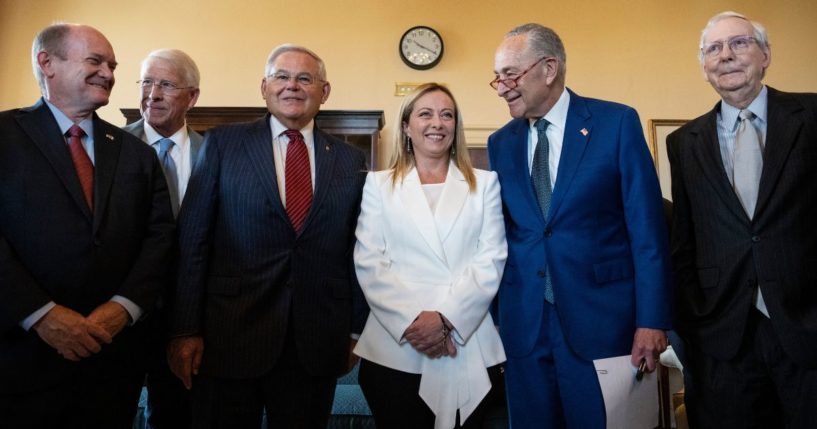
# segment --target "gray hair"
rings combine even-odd
[[[199,70],[195,62],[189,55],[182,51],[177,49],[159,49],[151,52],[143,61],[141,66],[143,72],[151,59],[161,59],[170,63],[172,67],[179,71],[184,80],[183,85],[198,88],[200,83],[200,75]]]
[[[559,74],[564,77],[566,70],[566,55],[564,46],[561,39],[555,31],[549,28],[536,23],[528,23],[514,28],[505,35],[506,38],[522,35],[527,35],[529,48],[537,57],[556,57],[559,61]]]
[[[324,62],[318,55],[311,50],[305,47],[291,44],[282,44],[273,49],[269,55],[266,63],[264,76],[267,77],[272,73],[273,65],[276,59],[281,55],[287,52],[300,52],[308,55],[315,59],[318,64],[318,76],[321,80],[326,81],[326,71]]]
[[[32,64],[34,74],[41,91],[41,94],[46,95],[45,78],[39,66],[37,57],[40,52],[44,52],[58,57],[62,59],[66,59],[65,42],[75,25],[61,22],[58,22],[44,28],[35,36],[32,46]]]
[[[704,55],[703,50],[706,37],[709,30],[722,20],[730,18],[737,18],[742,19],[750,23],[754,30],[754,36],[759,47],[764,50],[768,49],[770,46],[767,33],[765,27],[761,24],[757,22],[749,20],[745,15],[732,11],[726,11],[718,14],[711,18],[702,31],[700,39],[698,57],[701,64],[704,64]]]

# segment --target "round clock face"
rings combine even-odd
[[[419,70],[424,70],[429,69],[437,65],[442,57],[444,48],[442,39],[436,31],[428,27],[422,26],[418,26],[410,29],[404,33],[400,40],[399,50],[400,56],[404,63],[410,67]]]

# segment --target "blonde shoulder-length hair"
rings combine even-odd
[[[476,178],[467,148],[461,114],[453,95],[448,88],[440,84],[431,82],[422,84],[404,97],[394,128],[394,137],[392,141],[392,148],[391,155],[388,165],[391,170],[392,188],[402,181],[415,164],[413,153],[408,150],[412,143],[403,128],[408,123],[416,102],[419,98],[426,94],[437,91],[445,93],[453,102],[456,115],[456,121],[454,139],[452,145],[451,156],[455,165],[462,173],[469,186],[469,191],[474,192],[476,188]]]

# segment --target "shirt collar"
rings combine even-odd
[[[281,123],[274,115],[270,115],[270,125],[273,137],[273,139],[278,139],[288,128]],[[313,136],[314,122],[314,118],[303,128],[299,130],[304,137],[304,142],[308,145],[313,141],[312,134]]]
[[[550,124],[555,126],[561,130],[563,130],[566,123],[570,99],[570,95],[566,88],[563,88],[563,91],[559,98],[552,108],[543,116]],[[535,122],[540,118],[529,119],[529,126],[533,129]]]
[[[767,121],[767,110],[768,92],[767,87],[764,85],[759,93],[746,109],[752,112],[761,122],[766,123]],[[726,129],[733,131],[736,129],[739,115],[741,109],[740,109],[729,104],[724,100],[722,99],[720,111],[722,123]]]
[[[44,98],[43,99],[51,111],[56,120],[62,134],[65,135],[73,124],[75,123],[57,107]],[[83,120],[77,125],[85,132],[86,136],[93,136],[93,127],[92,114],[91,116]]]
[[[184,148],[188,141],[188,133],[186,123],[183,126],[168,138],[173,141],[175,145],[179,146],[180,150]],[[145,120],[144,125],[145,138],[149,144],[153,144],[165,137],[160,134],[150,125]]]

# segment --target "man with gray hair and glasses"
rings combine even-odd
[[[315,127],[315,117],[331,91],[322,59],[307,48],[285,44],[274,49],[268,58],[260,88],[269,113],[256,122],[219,127],[208,132],[199,165],[194,171],[179,219],[179,276],[172,307],[170,357],[171,368],[192,392],[194,428],[259,427],[264,409],[271,424],[284,428],[326,428],[337,377],[351,368],[352,332],[360,333],[367,314],[352,262],[354,235],[366,172],[364,153]]]
[[[761,83],[772,57],[765,27],[733,11],[714,15],[701,33],[699,58],[706,78],[721,98],[712,110],[667,136],[667,149],[671,166],[673,211],[672,254],[677,284],[677,330],[687,343],[685,370],[693,381],[684,395],[691,428],[813,428],[817,426],[817,312],[817,278],[814,267],[817,257],[817,229],[812,225],[817,216],[817,93],[783,93]]]
[[[141,119],[122,128],[150,145],[156,151],[167,180],[174,215],[177,215],[182,201],[203,140],[202,136],[186,125],[186,114],[195,104],[200,93],[199,86],[200,76],[198,68],[192,58],[184,52],[176,49],[160,49],[149,53],[142,63],[140,79],[137,83],[139,88]],[[146,381],[148,392],[148,400],[146,409],[147,427],[155,429],[183,429],[190,426],[190,408],[188,394],[180,380],[172,374],[167,363],[167,310],[169,295],[164,294],[146,322],[149,327],[149,357]],[[175,261],[169,260],[166,265],[173,267]],[[168,287],[167,292],[174,288]]]
[[[566,88],[566,53],[560,37],[551,29],[538,24],[526,24],[509,31],[496,51],[493,88],[505,100],[514,119],[488,138],[489,165],[499,175],[508,243],[508,258],[498,295],[499,329],[507,355],[505,376],[511,425],[515,428],[605,428],[605,408],[593,360],[630,354],[633,366],[653,371],[657,357],[666,348],[665,330],[671,328],[671,289],[666,227],[657,176],[636,111],[628,106],[581,96]]]

